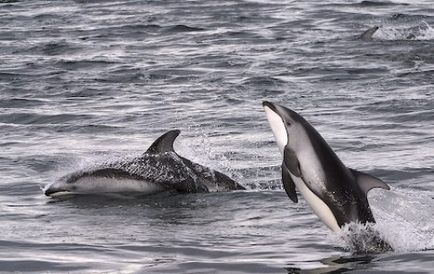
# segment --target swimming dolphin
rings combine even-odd
[[[159,137],[148,149],[143,155],[127,161],[120,161],[107,164],[99,167],[86,170],[81,170],[62,177],[58,180],[51,184],[46,186],[44,190],[45,195],[50,196],[59,193],[129,193],[150,194],[170,190],[185,193],[210,192],[237,190],[244,190],[245,188],[227,176],[219,172],[191,161],[178,155],[173,148],[173,143],[180,132],[179,130],[172,130]]]
[[[368,174],[346,167],[318,132],[301,116],[294,111],[279,105],[264,101],[263,106],[280,151],[283,155],[282,170],[282,183],[287,194],[293,202],[298,203],[296,187],[316,214],[331,230],[338,232],[344,225],[352,222],[369,223],[375,223],[367,198],[368,191],[373,188],[381,188],[389,190],[389,186],[379,179]]]

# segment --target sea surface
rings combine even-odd
[[[171,1],[83,0],[33,1],[1,0],[0,8],[0,273],[31,273],[424,273],[434,273],[434,7],[432,0],[399,1],[395,0],[255,1]],[[279,183],[281,158],[261,105],[263,99],[278,103],[298,111],[319,131],[347,166],[372,174],[389,183],[391,191],[371,190],[369,200],[378,224],[377,228],[391,244],[395,251],[378,254],[355,254],[345,239],[349,232],[336,236],[316,217],[300,195],[298,204],[291,203]],[[102,196],[79,196],[54,199],[44,196],[41,188],[68,173],[103,162],[141,155],[158,136],[171,129],[181,129],[174,149],[182,156],[225,173],[246,187],[247,191],[201,194],[181,194],[167,193],[139,198]],[[371,38],[360,38],[363,32],[374,26],[380,27]]]

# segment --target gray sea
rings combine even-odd
[[[434,273],[434,6],[431,0],[338,0],[310,1],[250,0],[214,1],[77,0],[39,1],[1,0],[0,8],[0,272],[5,273],[376,273]],[[392,191],[374,190],[369,193],[369,200],[377,222],[377,228],[392,245],[394,252],[366,255],[354,254],[342,235],[335,235],[320,221],[301,197],[298,204],[291,203],[280,184],[281,157],[261,105],[263,99],[278,103],[298,111],[319,131],[347,166],[372,174],[389,183]],[[165,193],[141,198],[94,196],[67,197],[55,199],[43,196],[41,188],[68,173],[100,163],[140,155],[158,136],[171,129],[182,130],[174,148],[182,156],[220,171],[240,182],[248,190],[228,193],[192,194]],[[380,27],[370,39],[361,39],[361,33],[374,26]]]

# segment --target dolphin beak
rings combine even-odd
[[[267,101],[263,101],[262,104],[264,108],[267,107],[271,109],[273,111],[277,113],[278,113],[276,106],[272,103]]]
[[[58,192],[50,188],[49,188],[45,190],[44,193],[46,196],[50,196],[55,193]]]
[[[57,193],[64,192],[68,192],[70,191],[62,188],[55,187],[54,185],[49,185],[48,188],[44,189],[44,194],[47,196],[51,196]]]

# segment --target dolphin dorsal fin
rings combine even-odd
[[[353,169],[350,169],[350,170],[355,178],[356,181],[364,193],[367,194],[369,190],[373,189],[374,188],[380,188],[388,190],[390,190],[390,187],[384,182],[380,179],[366,173],[361,172]]]
[[[173,144],[175,140],[180,133],[180,130],[171,130],[162,135],[158,138],[154,142],[148,149],[145,153],[146,154],[155,154],[167,152],[174,152]]]
[[[361,34],[360,39],[366,41],[371,41],[373,38],[374,33],[379,29],[379,26],[375,26],[373,27],[372,27],[367,30]]]

